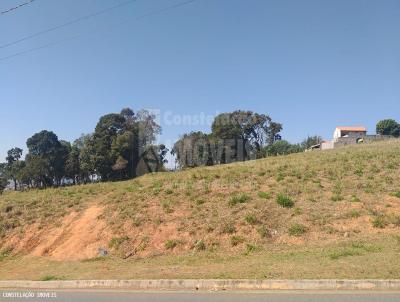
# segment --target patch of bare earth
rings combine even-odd
[[[37,224],[27,228],[23,234],[15,235],[9,240],[9,245],[13,247],[14,252],[21,252],[28,255],[35,256],[46,256],[52,259],[60,261],[77,260],[92,258],[98,255],[98,249],[101,247],[106,247],[111,237],[104,220],[100,219],[103,208],[97,205],[92,205],[81,213],[72,212],[62,220],[58,226],[39,229]]]

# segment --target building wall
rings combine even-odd
[[[344,146],[357,144],[359,139],[363,139],[363,143],[369,143],[377,141],[380,141],[392,139],[394,138],[392,136],[374,135],[363,135],[361,136],[341,137],[336,140],[333,144],[334,149],[335,148],[342,147]]]
[[[333,138],[336,139],[340,137],[341,137],[341,130],[337,128],[336,128],[333,135]]]
[[[335,148],[334,147],[334,142],[332,141],[328,141],[330,142],[325,142],[321,143],[321,150],[326,150]]]

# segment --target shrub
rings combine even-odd
[[[129,237],[127,236],[123,236],[125,237],[115,237],[110,240],[108,245],[110,249],[111,248],[118,249],[124,242],[129,240]]]
[[[178,245],[178,241],[176,240],[168,239],[170,240],[166,240],[164,244],[165,248],[169,250],[172,249],[173,249]]]
[[[247,244],[246,247],[245,255],[247,255],[260,249],[261,248],[257,246],[252,244]]]
[[[344,198],[339,194],[333,194],[331,198],[331,200],[335,202],[340,201],[342,201]]]
[[[234,224],[230,223],[226,223],[223,227],[222,232],[228,234],[232,234],[236,232],[236,228],[235,228]]]
[[[281,206],[285,208],[290,208],[294,206],[294,201],[288,196],[281,194],[280,193],[277,197],[277,203]]]
[[[271,236],[269,231],[267,227],[265,226],[261,226],[261,227],[257,229],[257,231],[262,238],[266,238]]]
[[[253,225],[257,223],[257,219],[255,215],[253,214],[247,214],[244,219],[245,219],[245,221],[249,224]]]
[[[205,200],[203,199],[198,199],[194,202],[196,202],[196,205],[201,205],[205,203]]]
[[[202,251],[206,250],[206,245],[204,241],[202,240],[197,240],[194,245],[194,249],[198,251]]]
[[[0,251],[0,262],[4,260],[5,259],[10,256],[12,250],[10,249],[5,249],[7,250]]]
[[[393,196],[399,198],[400,198],[400,191],[393,193]]]
[[[375,217],[374,217],[372,221],[373,226],[376,228],[385,228],[387,224],[387,222],[384,216],[385,215],[379,215]]]
[[[298,207],[294,209],[294,215],[299,215],[303,214],[303,209],[299,207]]]
[[[242,194],[235,195],[230,198],[229,203],[230,206],[233,206],[240,203],[245,203],[250,200],[250,196],[245,193],[240,193]]]
[[[400,216],[398,215],[394,215],[390,217],[390,222],[397,227],[399,227],[400,225]]]
[[[346,218],[357,218],[361,216],[360,212],[358,210],[354,210],[354,209],[348,212],[343,216]]]
[[[244,242],[246,240],[243,237],[239,236],[232,236],[230,240],[231,241],[231,245],[234,246],[236,246]]]
[[[259,192],[258,195],[260,198],[267,199],[271,199],[272,195],[271,197],[271,193],[267,192]]]
[[[291,226],[288,231],[289,231],[289,235],[294,236],[300,236],[304,234],[307,230],[306,226],[305,226],[301,224],[295,224]]]
[[[170,200],[165,200],[161,201],[161,206],[165,213],[172,213],[173,211],[173,206],[172,208],[173,202]]]

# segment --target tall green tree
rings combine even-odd
[[[118,158],[119,157],[112,153],[112,144],[116,139],[118,135],[123,133],[124,129],[125,119],[122,115],[118,114],[108,114],[101,117],[97,125],[96,126],[93,138],[94,142],[94,147],[95,153],[94,160],[94,164],[96,168],[96,173],[100,176],[103,181],[112,180],[114,175],[114,172],[112,168]]]
[[[235,142],[236,158],[238,160],[243,160],[262,157],[262,148],[267,144],[272,144],[275,140],[276,135],[282,130],[282,125],[273,121],[268,115],[256,113],[249,111],[243,111],[240,110],[229,113],[224,113],[217,116],[212,125],[212,137],[219,139],[228,139]]]
[[[393,119],[386,119],[378,122],[376,126],[376,130],[377,134],[384,135],[390,135],[395,137],[399,137],[400,135],[400,124],[398,123]]]
[[[47,186],[55,184],[60,185],[62,177],[64,176],[65,161],[68,155],[68,143],[59,141],[57,135],[50,131],[44,130],[35,134],[27,140],[27,145],[29,152],[26,160],[26,164],[31,173],[35,174],[36,184],[40,178],[41,186]],[[37,171],[32,170],[36,167]],[[38,173],[42,173],[40,177]]]
[[[8,181],[6,175],[6,163],[0,163],[0,196],[8,185]]]
[[[184,134],[174,145],[171,152],[176,158],[176,162],[177,162],[180,168],[194,167],[208,165],[213,165],[210,143],[211,143],[209,135],[199,131],[200,132],[192,132],[188,134]]]
[[[17,190],[18,186],[18,176],[20,172],[23,167],[23,165],[20,160],[22,156],[23,150],[20,148],[16,147],[9,150],[8,150],[6,159],[7,163],[5,169],[6,170],[5,177],[12,180],[14,185],[14,190]]]

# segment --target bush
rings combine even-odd
[[[232,236],[230,240],[231,241],[231,245],[234,246],[236,246],[244,242],[246,240],[243,237],[239,236]]]
[[[250,200],[250,196],[245,193],[240,193],[242,194],[235,195],[230,198],[229,203],[230,206],[233,206],[240,203],[245,203]]]
[[[288,196],[281,194],[280,193],[277,197],[277,203],[281,206],[285,208],[292,208],[294,205],[295,204],[293,200]]]
[[[164,244],[165,248],[169,250],[172,249],[173,249],[178,245],[178,241],[177,240],[173,240],[169,239],[171,240],[166,240]]]
[[[232,234],[236,232],[236,230],[235,226],[231,223],[226,223],[223,227],[222,232],[228,234]]]
[[[206,245],[204,241],[202,240],[197,240],[194,245],[194,249],[198,251],[202,251],[206,250]]]
[[[288,231],[289,231],[289,235],[294,236],[300,236],[304,234],[307,230],[306,226],[305,226],[301,224],[295,224],[291,226]]]
[[[246,247],[245,255],[247,255],[258,250],[260,250],[260,247],[257,246],[252,244],[247,244]]]
[[[357,218],[361,216],[360,212],[356,210],[353,210],[349,213],[351,218]]]
[[[127,236],[123,236],[125,237],[115,237],[110,240],[108,245],[110,249],[111,248],[118,249],[124,242],[129,240],[129,237]]]
[[[394,197],[400,198],[400,191],[396,192],[392,194]]]
[[[267,192],[259,192],[258,195],[260,198],[267,199],[271,199],[272,195],[271,197],[271,193]]]
[[[335,202],[340,201],[342,201],[344,198],[339,194],[333,194],[331,198],[331,200]]]
[[[245,219],[245,220],[248,224],[253,225],[257,223],[257,219],[255,215],[253,214],[247,214],[244,219]]]
[[[173,211],[173,202],[170,200],[165,200],[161,201],[161,206],[165,213],[172,213]]]
[[[383,215],[379,215],[375,217],[374,217],[372,221],[373,226],[376,228],[385,228],[387,224],[387,222],[384,216]]]
[[[271,235],[267,227],[265,226],[261,226],[257,231],[262,238],[266,238],[271,236]]]

